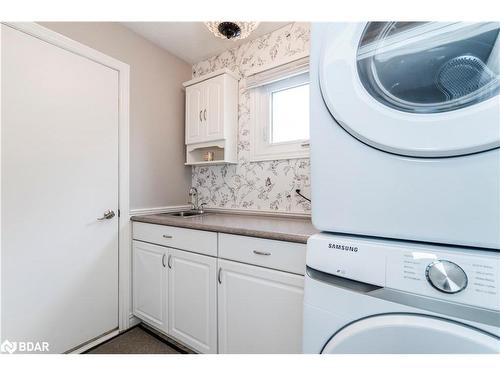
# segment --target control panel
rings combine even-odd
[[[500,251],[488,251],[422,244],[398,241],[370,239],[345,235],[337,235],[321,233],[311,236],[308,242],[306,262],[309,267],[334,275],[371,284],[448,301],[500,311]]]
[[[500,260],[500,252],[490,252],[475,250],[451,249],[444,250],[436,246],[427,247],[419,246],[413,249],[391,249],[387,251],[386,266],[386,287],[465,304],[496,310],[500,310],[500,280],[499,276]]]
[[[308,241],[306,255],[306,264],[313,269],[341,277],[379,286],[385,286],[385,267],[386,260],[384,247],[377,243],[373,242],[368,242],[351,237],[320,233],[311,236]]]

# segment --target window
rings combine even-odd
[[[285,76],[278,77],[274,76],[272,82],[263,84],[252,89],[251,95],[253,102],[251,109],[253,128],[252,161],[271,160],[309,157],[309,73],[302,68],[299,73],[287,70]]]
[[[301,85],[287,88],[277,91],[271,92],[271,136],[270,140],[271,144],[286,142],[300,141],[309,139],[309,84],[306,83]]]

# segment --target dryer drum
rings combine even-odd
[[[494,74],[483,62],[480,58],[474,56],[464,55],[451,59],[442,65],[436,77],[436,85],[446,96],[448,100],[453,100],[473,95],[479,98],[488,90],[493,88],[498,82]]]
[[[493,23],[472,24],[468,23],[410,22],[398,22],[378,23],[367,23],[359,43],[357,53],[357,67],[359,79],[368,93],[382,104],[400,111],[423,114],[452,111],[474,105],[494,97],[500,92],[499,66],[500,38],[500,23]]]

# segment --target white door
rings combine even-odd
[[[304,277],[279,271],[219,259],[218,315],[219,329],[219,353],[239,353],[243,354],[262,353],[284,353],[293,354],[302,352],[302,310]]]
[[[204,114],[203,109],[204,96],[202,83],[197,85],[191,86],[186,88],[186,144],[196,143],[202,141],[203,134],[202,133],[203,127],[202,129],[203,116]]]
[[[118,217],[98,220],[107,209],[118,213],[118,87],[118,71],[2,24],[1,31],[1,77],[2,137],[1,141],[2,237],[2,339],[13,341],[47,341],[53,353],[66,351],[118,328]]]
[[[169,326],[169,334],[192,348],[202,353],[217,353],[217,305],[216,282],[216,271],[217,259],[212,257],[197,254],[179,250],[173,250],[168,260],[169,272],[168,292]]]
[[[500,146],[499,116],[500,106],[499,96],[500,90],[500,22],[476,23],[452,22],[372,22],[368,23],[331,23],[323,37],[319,71],[319,76],[322,96],[334,118],[346,131],[363,142],[382,150],[397,154],[421,157],[458,156],[488,150]]]
[[[204,83],[205,103],[205,107],[203,111],[204,126],[206,138],[211,140],[223,138],[223,88],[224,76],[221,76],[208,80]]]
[[[133,265],[132,269],[133,299],[133,314],[162,331],[166,333],[168,324],[167,317],[167,280],[166,261],[168,254],[167,248],[138,241],[133,241]]]
[[[414,314],[388,314],[365,318],[348,325],[334,334],[323,350],[322,354],[475,354],[500,353],[500,338],[460,323],[431,316]]]

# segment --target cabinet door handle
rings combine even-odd
[[[164,268],[166,266],[165,261],[165,254],[163,254],[162,259],[162,264]]]
[[[174,236],[163,234],[165,235],[162,235],[163,238],[168,239],[172,239],[173,237]]]
[[[253,250],[253,253],[257,255],[270,256],[271,254],[270,252],[266,252],[255,250]]]
[[[222,283],[221,276],[222,270],[221,266],[218,271],[218,277],[217,275],[218,283],[220,284]]]
[[[199,115],[199,119],[201,123],[203,121],[202,116],[203,110],[200,110]]]
[[[171,261],[172,255],[169,255],[167,263],[169,268],[171,269],[172,268]]]
[[[207,111],[205,108],[204,113],[204,119],[206,122],[207,119],[207,115],[206,117],[207,113]]]

